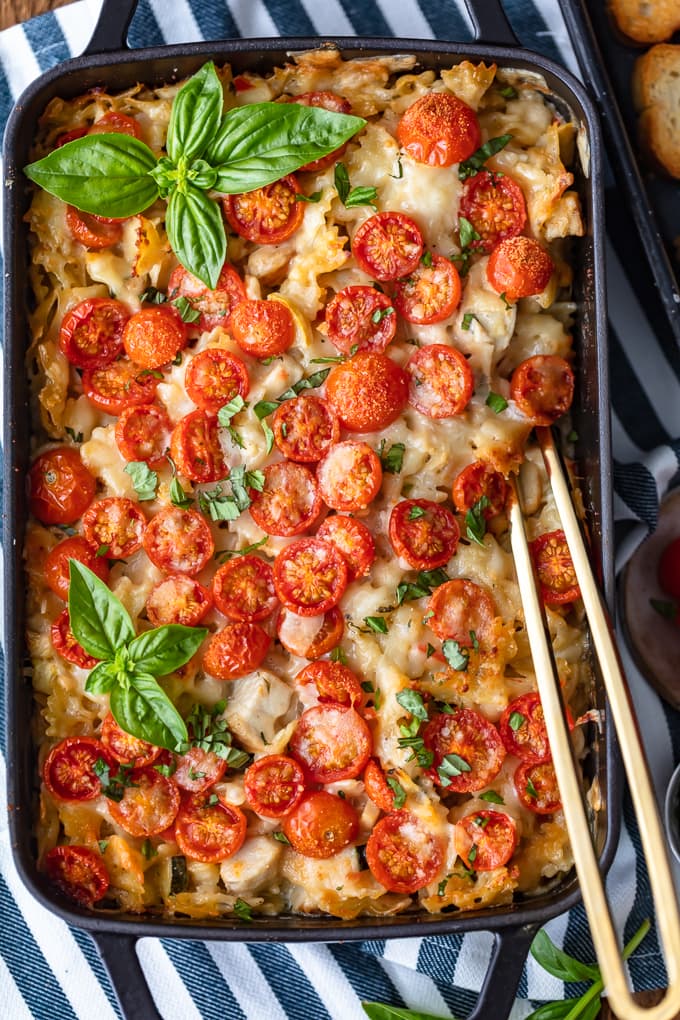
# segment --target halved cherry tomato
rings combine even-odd
[[[390,515],[389,530],[390,541],[397,555],[403,558],[411,567],[422,570],[430,570],[444,565],[455,555],[460,534],[460,530],[453,514],[441,504],[428,500],[403,500],[396,504]]]
[[[84,370],[82,378],[83,392],[94,406],[110,415],[120,415],[126,407],[150,404],[154,399],[159,380],[149,371],[123,357],[101,368]]]
[[[231,680],[254,671],[260,666],[267,654],[271,643],[270,635],[256,622],[231,622],[211,637],[206,647],[203,657],[203,667],[206,673],[220,680]]]
[[[141,128],[139,124],[133,117],[114,111],[109,111],[92,124],[87,134],[112,133],[118,133],[125,134],[141,140]]]
[[[507,484],[502,474],[494,469],[489,463],[483,460],[477,460],[464,468],[457,476],[453,484],[452,495],[453,501],[459,513],[464,514],[470,510],[485,497],[488,503],[481,510],[482,516],[488,520],[499,514],[504,510],[508,489]]]
[[[411,378],[408,397],[409,401],[419,412],[435,419],[451,417],[464,412],[473,394],[474,386],[474,377],[468,362],[462,353],[456,349],[444,344],[434,343],[421,348],[412,356],[405,367]]]
[[[295,850],[304,856],[319,859],[326,859],[334,856],[355,840],[359,826],[359,818],[356,810],[350,802],[324,790],[307,793],[299,804],[282,822],[282,830]]]
[[[112,299],[98,298],[89,298],[73,307],[64,317],[61,324],[59,336],[59,347],[71,364],[83,369],[94,369],[103,367],[116,360],[122,350],[124,329],[130,317],[128,309],[123,303]]]
[[[564,532],[560,529],[541,535],[529,544],[530,552],[539,581],[541,597],[546,605],[557,605],[571,602],[580,597],[580,590]]]
[[[450,260],[440,255],[431,254],[426,263],[422,260],[409,275],[396,282],[393,296],[394,304],[398,311],[407,321],[421,325],[431,324],[441,322],[451,316],[460,303],[461,293],[461,282],[457,269]]]
[[[96,485],[95,480],[83,463],[79,451],[71,447],[64,446],[54,448],[43,453],[36,458],[29,472],[30,510],[42,524],[71,524],[81,517],[94,498]]]
[[[520,234],[525,225],[527,213],[525,200],[520,186],[510,177],[505,174],[499,175],[482,170],[464,182],[460,206],[460,214],[469,220],[480,239],[471,242],[470,247],[488,253],[501,241]]]
[[[109,886],[109,875],[101,856],[89,847],[77,845],[60,845],[51,849],[45,856],[45,870],[50,881],[58,887],[60,891],[83,906],[90,907],[105,896]]]
[[[83,516],[82,521],[84,535],[88,542],[97,549],[106,547],[102,554],[109,558],[119,559],[128,557],[140,549],[147,522],[145,515],[136,503],[129,499],[118,497],[109,497],[93,503]]]
[[[239,394],[244,399],[249,393],[249,378],[247,368],[241,359],[225,349],[213,347],[205,350],[193,357],[187,367],[185,377],[185,388],[188,395],[198,407],[214,415],[226,404]]]
[[[84,126],[82,127],[74,128],[58,136],[56,140],[55,148],[58,148],[72,141],[82,137],[88,133],[88,128]]]
[[[192,510],[184,510],[171,506],[163,509],[153,517],[147,526],[143,539],[143,547],[151,562],[160,569],[169,573],[179,573],[195,576],[204,568],[214,553],[214,543],[209,527],[201,514]]]
[[[573,399],[574,387],[574,375],[567,361],[556,355],[536,355],[525,360],[513,371],[510,387],[510,394],[520,411],[530,419],[534,425],[549,426],[570,408]]]
[[[171,362],[187,344],[187,332],[185,324],[171,305],[160,306],[156,305],[151,307],[144,307],[129,319],[123,332],[123,344],[129,358],[143,368],[156,369]]]
[[[240,303],[233,311],[230,323],[230,330],[234,339],[242,350],[253,357],[264,358],[280,355],[289,349],[295,340],[295,324],[290,309],[281,301],[250,299]]]
[[[337,704],[321,704],[302,712],[290,742],[290,753],[302,765],[307,781],[326,784],[357,777],[362,773],[372,752],[372,736],[367,723],[353,708]]]
[[[346,99],[330,91],[312,91],[292,97],[287,101],[297,103],[306,106],[321,108],[337,113],[350,114],[352,109],[350,102]],[[304,165],[300,170],[308,172],[318,172],[333,165],[342,158],[348,143],[344,144],[325,156]]]
[[[375,805],[386,814],[395,811],[394,803],[395,793],[388,784],[384,771],[376,759],[372,758],[367,763],[363,778],[364,785],[366,794]]]
[[[279,406],[274,415],[272,425],[276,445],[284,456],[295,462],[318,462],[339,439],[340,425],[334,412],[326,401],[316,396],[311,395],[297,397],[285,401]]]
[[[73,239],[92,250],[102,250],[116,244],[121,240],[123,231],[121,222],[116,220],[108,222],[67,204],[65,216],[66,225]]]
[[[168,439],[172,426],[165,410],[157,405],[130,406],[122,411],[115,427],[115,439],[120,452],[126,461],[143,461],[152,469],[157,469],[165,465]]]
[[[302,769],[298,762],[288,756],[276,754],[260,757],[246,769],[244,777],[245,794],[249,807],[259,815],[269,818],[281,818],[288,814],[298,806],[304,795],[306,788]]]
[[[327,505],[335,510],[349,512],[365,509],[379,493],[383,477],[380,460],[372,448],[365,443],[352,440],[348,440],[334,445],[319,464],[317,470],[317,478],[322,498]]]
[[[497,776],[507,753],[496,727],[481,714],[471,709],[456,709],[452,714],[440,713],[432,717],[421,733],[426,748],[434,753],[433,765],[430,773],[435,782],[448,792],[463,793],[481,790]],[[461,759],[470,769],[460,769],[459,775],[454,774],[458,767],[455,759]],[[457,756],[451,763],[447,757],[452,755]]]
[[[497,615],[496,605],[490,592],[485,588],[471,581],[463,579],[454,579],[437,587],[430,598],[427,612],[434,614],[426,621],[434,633],[443,640],[449,638],[455,640],[463,647],[473,647],[476,640],[482,650],[487,651],[493,647],[495,636],[494,621]]]
[[[680,600],[680,536],[665,546],[661,554],[658,567],[658,581],[664,592],[676,600]]]
[[[514,783],[517,794],[524,806],[538,815],[552,814],[561,809],[561,797],[554,768],[552,761],[532,764],[523,761],[514,773]]]
[[[204,410],[198,409],[184,416],[173,429],[170,441],[170,451],[172,459],[180,473],[192,481],[200,483],[210,483],[224,478],[226,470],[216,419],[210,416]]]
[[[204,791],[193,795],[184,801],[177,817],[175,825],[175,839],[180,849],[188,858],[206,863],[218,863],[230,857],[238,851],[245,841],[247,822],[245,815],[238,807],[224,801],[211,803],[210,793]]]
[[[486,268],[487,278],[492,287],[500,294],[504,294],[507,300],[512,301],[541,293],[547,286],[555,268],[549,253],[536,241],[521,234],[501,241],[491,252]]]
[[[101,733],[101,741],[111,757],[121,764],[137,767],[143,767],[151,765],[160,756],[161,748],[128,733],[119,726],[110,711],[102,722]]]
[[[347,586],[347,566],[342,556],[333,545],[318,538],[310,538],[293,541],[279,553],[274,564],[274,583],[277,596],[285,606],[301,616],[313,616],[325,613],[339,602]]]
[[[352,253],[361,269],[376,280],[385,282],[398,279],[411,273],[417,266],[424,249],[424,242],[420,229],[411,218],[401,212],[383,211],[370,217],[357,229],[351,244]]]
[[[417,99],[403,114],[397,127],[397,138],[407,154],[416,161],[432,166],[445,167],[465,160],[481,146],[481,134],[478,119],[472,108],[452,94],[448,93],[431,93]]]
[[[328,613],[314,617],[301,617],[282,606],[277,621],[277,636],[283,647],[292,654],[311,660],[317,659],[334,649],[341,641],[344,631],[344,618],[340,609],[336,605]],[[310,639],[309,628],[314,626],[312,621],[319,623]]]
[[[250,513],[256,524],[269,535],[292,536],[307,530],[317,518],[322,508],[321,497],[316,479],[306,466],[288,461],[281,461],[267,466],[264,470],[265,482],[262,490],[251,492]]]
[[[180,792],[174,780],[161,774],[152,766],[133,769],[128,775],[121,801],[107,800],[108,809],[113,820],[130,834],[137,837],[147,837],[159,834],[169,827],[175,819],[180,805]]]
[[[247,193],[229,195],[222,199],[224,214],[230,226],[237,234],[257,244],[278,244],[289,238],[301,225],[304,214],[304,203],[297,201],[297,195],[302,192],[294,175],[288,175],[273,183]]]
[[[65,539],[55,545],[50,551],[47,556],[44,569],[45,579],[52,591],[64,601],[68,600],[70,582],[69,561],[74,559],[88,567],[106,584],[109,576],[109,565],[105,558],[96,555],[96,550],[82,536],[73,536]]]
[[[313,683],[316,687],[320,702],[336,704],[355,707],[361,704],[363,697],[359,678],[349,667],[341,663],[327,660],[322,660],[307,664],[295,677],[296,682],[302,684]]]
[[[539,695],[533,691],[514,699],[505,709],[499,722],[499,731],[507,751],[521,759],[525,763],[534,764],[547,761],[552,757],[543,711]]]
[[[279,603],[274,589],[273,570],[267,562],[255,554],[247,554],[232,559],[220,567],[213,578],[213,595],[216,608],[230,619],[238,621],[257,621],[265,619],[273,613]]]
[[[186,626],[197,626],[204,618],[213,606],[212,592],[195,579],[184,574],[172,574],[158,583],[149,594],[146,604],[146,610],[149,621],[155,626],[178,624]]]
[[[227,768],[227,761],[214,752],[197,747],[190,747],[186,752],[176,757],[176,767],[173,778],[181,790],[193,793],[198,793],[206,789],[222,778]]]
[[[51,625],[50,635],[53,647],[61,657],[82,669],[90,670],[96,665],[98,660],[89,655],[76,640],[70,628],[70,620],[68,608],[65,608]]]
[[[326,517],[317,532],[318,537],[333,544],[343,556],[347,564],[348,572],[348,583],[367,575],[375,559],[375,543],[371,533],[364,523],[353,517],[340,514],[336,514]]]
[[[324,318],[328,331],[328,338],[338,350],[347,355],[358,350],[376,351],[382,353],[395,336],[397,325],[397,317],[390,298],[373,287],[362,285],[348,286],[334,295],[326,307]]]
[[[444,849],[442,840],[430,831],[419,817],[406,810],[401,810],[388,814],[377,822],[372,831],[366,846],[366,859],[372,873],[378,882],[391,892],[411,894],[433,882],[439,873],[444,862]]]
[[[92,737],[69,737],[62,740],[51,749],[43,765],[42,774],[46,786],[52,796],[61,801],[74,802],[93,800],[101,794],[101,782],[94,770],[95,763],[101,758],[106,764],[111,764],[111,760],[102,742]]]
[[[518,843],[518,834],[516,824],[512,817],[505,813],[492,810],[481,810],[461,818],[456,824],[454,831],[454,844],[456,851],[467,867],[479,871],[492,871],[505,865],[513,855]]]
[[[344,426],[352,431],[363,432],[379,431],[395,421],[400,415],[408,400],[408,378],[403,369],[386,355],[372,351],[361,351],[345,362],[334,367],[326,380],[326,398]]]
[[[167,291],[168,299],[173,300],[179,297],[185,297],[191,306],[200,313],[199,328],[203,333],[219,327],[227,327],[232,313],[237,304],[247,298],[244,282],[231,264],[225,263],[222,269],[215,289],[210,288],[194,276],[182,265],[178,265],[170,275]]]

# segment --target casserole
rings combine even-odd
[[[21,167],[28,161],[26,140],[32,137],[35,119],[52,95],[75,94],[100,81],[122,89],[141,77],[158,83],[196,71],[207,55],[230,60],[237,71],[264,68],[283,61],[289,47],[272,40],[261,46],[253,41],[222,46],[173,47],[161,55],[148,50],[132,61],[128,54],[70,62],[64,73],[51,72],[26,94],[9,127],[6,158],[7,180],[17,182],[7,222],[7,252],[15,269],[22,265],[26,254],[19,228],[26,197],[19,184]],[[596,197],[581,179],[588,230],[578,259],[585,271],[577,287],[577,300],[583,303],[580,390],[586,405],[575,412],[575,424],[583,449],[591,452],[583,458],[584,494],[588,506],[598,508],[590,518],[597,558],[604,551],[603,575],[611,595],[611,555],[606,536],[610,535],[606,449],[608,445],[603,354],[597,350],[596,327],[602,327],[602,307],[592,299],[601,296],[602,281],[599,249],[600,209]],[[573,881],[525,906],[517,903],[502,911],[455,918],[391,918],[379,925],[362,921],[339,924],[299,917],[257,921],[246,928],[230,920],[214,924],[197,924],[176,920],[171,931],[188,937],[305,940],[385,937],[497,928],[506,934],[512,928],[520,962],[535,925],[573,904],[578,893]],[[97,932],[113,931],[134,936],[167,934],[168,927],[151,919],[117,917],[109,922],[74,909],[65,910],[35,872],[31,842],[31,751],[27,743],[16,741],[12,749],[16,780],[11,799],[20,807],[19,819],[12,820],[19,869],[36,896],[67,919]],[[560,85],[556,69],[527,55],[517,56],[510,50],[470,46],[456,47],[453,54],[448,44],[401,43],[399,48],[416,53],[422,66],[441,66],[460,56],[541,71],[556,94],[555,103],[566,102],[586,126],[592,172],[598,169],[598,131],[581,90]],[[27,451],[8,430],[6,450],[14,450],[7,477],[8,537],[17,535],[17,524],[25,518],[25,496],[17,474],[25,468]],[[7,380],[8,420],[23,424],[26,402],[20,350]],[[8,292],[8,332],[20,336],[25,300],[20,272],[14,272]],[[18,677],[21,646],[16,636],[23,632],[22,609],[8,621],[8,670]],[[395,48],[388,41],[335,40],[345,56],[384,52]],[[13,734],[28,732],[26,723],[30,710],[30,696],[21,688],[12,694]],[[106,23],[106,10],[94,38],[113,38],[124,29],[126,11],[107,9],[116,24]],[[14,551],[8,566],[8,592],[15,592],[21,572],[21,544],[11,537],[6,546]],[[606,861],[616,840],[610,812],[600,813],[605,824],[597,831],[597,841]],[[599,778],[609,806],[615,802],[615,771],[611,768]],[[491,1005],[482,995],[476,1015],[506,1015],[511,1003]],[[114,970],[137,959],[128,943],[129,959],[118,944]],[[139,1001],[125,1004],[131,1015],[153,1015],[149,1003],[141,1010]],[[493,959],[501,969],[511,964],[500,951],[500,938]],[[509,970],[501,974],[511,999],[515,986]],[[315,40],[294,40],[294,48],[309,49]],[[127,972],[124,995],[130,995],[130,976]]]

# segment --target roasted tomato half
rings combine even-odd
[[[30,510],[42,524],[70,524],[78,520],[93,500],[95,492],[95,480],[83,463],[79,453],[75,448],[63,446],[48,450],[36,458],[29,472]]]
[[[288,175],[273,183],[247,193],[229,195],[222,199],[224,214],[231,228],[239,235],[256,244],[279,244],[288,239],[301,225],[304,214],[304,203],[296,199],[301,190],[294,175]]]
[[[440,713],[432,717],[423,730],[422,735],[425,747],[433,752],[434,758],[431,774],[435,782],[448,792],[463,793],[481,790],[491,782],[499,772],[506,754],[505,748],[496,727],[481,714],[471,709],[457,709],[452,714]]]
[[[405,809],[387,814],[374,826],[366,846],[366,857],[370,870],[378,882],[391,892],[406,894],[411,894],[433,882],[439,874],[444,861],[444,841],[429,830],[420,818]]]
[[[397,138],[407,154],[418,162],[433,166],[445,167],[463,161],[473,154],[481,146],[481,134],[478,119],[473,109],[451,93],[430,93],[416,100],[402,116],[397,128]]]
[[[127,308],[121,301],[102,298],[89,298],[74,307],[64,316],[59,333],[59,345],[62,352],[75,367],[83,369],[94,369],[101,368],[116,360],[123,348],[123,337],[125,326],[131,316]]]
[[[558,605],[572,602],[580,597],[580,590],[564,532],[560,529],[541,535],[529,544],[531,555],[539,581],[541,596],[546,605]]]

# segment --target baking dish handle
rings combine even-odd
[[[126,49],[128,30],[137,6],[137,0],[103,0],[102,8],[91,38],[82,55],[88,56]]]
[[[517,47],[519,42],[509,22],[502,5],[501,0],[465,0],[466,7],[473,26],[475,41],[489,45]]]
[[[494,943],[488,969],[475,1007],[465,1020],[507,1020],[512,1010],[523,969],[530,946],[541,925],[526,924],[494,932]]]
[[[162,1020],[149,989],[136,949],[137,938],[133,936],[96,932],[91,933],[112,984],[117,997],[123,1020]]]

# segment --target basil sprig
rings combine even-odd
[[[90,134],[65,144],[25,168],[25,174],[41,188],[83,211],[100,216],[126,218],[145,210],[159,198],[168,199],[166,227],[171,247],[184,267],[209,287],[215,289],[227,253],[226,234],[219,205],[208,193],[237,194],[261,188],[338,148],[366,125],[362,118],[293,103],[254,103],[223,112],[223,89],[213,63],[209,61],[179,90],[172,104],[165,154],[159,158],[142,141],[121,133]]]
[[[94,694],[109,694],[111,711],[118,725],[133,736],[169,750],[175,750],[189,739],[185,722],[155,678],[167,675],[185,664],[197,651],[208,632],[205,628],[195,628],[178,625],[162,626],[136,636],[130,617],[122,603],[91,570],[76,560],[69,559],[70,582],[68,603],[71,631],[86,652],[101,661],[90,671],[84,690]]]

